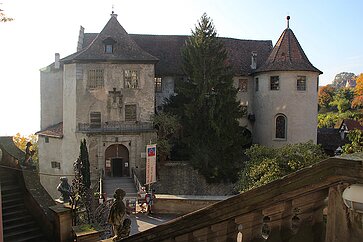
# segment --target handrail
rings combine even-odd
[[[143,191],[145,191],[145,187],[141,185],[141,184],[138,178],[134,169],[135,168],[132,168],[132,172],[133,180],[138,192],[139,193]]]

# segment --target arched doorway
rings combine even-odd
[[[129,152],[127,148],[123,145],[121,144],[113,144],[115,145],[111,145],[106,149],[105,154],[105,170],[106,176],[111,177],[129,177],[130,175],[129,158]]]

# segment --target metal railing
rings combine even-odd
[[[99,124],[87,123],[78,123],[78,131],[80,132],[93,133],[113,133],[111,132],[132,133],[139,132],[152,131],[154,130],[153,123],[149,122],[141,122],[129,123],[114,121],[110,122],[107,122]]]
[[[141,184],[138,178],[134,169],[133,167],[132,170],[132,174],[133,180],[138,192],[139,193],[143,191],[145,191],[145,187],[141,185]]]

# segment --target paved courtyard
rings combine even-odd
[[[141,232],[156,226],[164,223],[173,219],[177,217],[178,216],[173,215],[157,214],[148,215],[145,213],[136,213],[138,214],[134,214],[130,215],[130,219],[132,220],[131,235]]]

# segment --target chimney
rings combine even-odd
[[[60,67],[60,54],[59,53],[55,53],[55,62],[54,67],[55,69],[59,69]]]
[[[251,65],[250,67],[254,70],[256,69],[257,65],[257,51],[252,51],[251,54]]]
[[[83,46],[84,38],[84,27],[80,26],[79,37],[77,45],[77,51],[78,51],[82,50]]]

